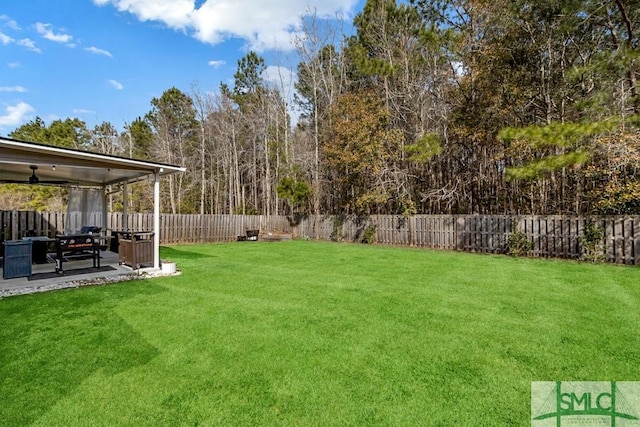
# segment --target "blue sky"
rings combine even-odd
[[[196,85],[198,92],[217,91],[221,82],[232,83],[238,60],[250,50],[255,50],[264,57],[272,73],[280,66],[295,71],[296,57],[290,40],[300,29],[301,20],[313,10],[318,17],[334,17],[340,13],[349,25],[354,14],[362,9],[365,0],[27,0],[5,0],[0,7],[0,135],[5,135],[39,115],[48,125],[52,120],[77,117],[85,121],[90,128],[104,121],[110,122],[120,130],[128,122],[149,112],[151,99],[173,86],[189,94]]]

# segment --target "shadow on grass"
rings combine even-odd
[[[0,425],[28,425],[36,420],[98,370],[113,375],[150,362],[159,353],[141,335],[119,316],[114,308],[136,297],[148,297],[167,291],[162,287],[146,281],[116,284],[100,287],[37,294],[0,300],[0,317],[4,326],[0,331],[0,393],[2,400],[0,407]]]
[[[215,258],[215,255],[208,254],[200,252],[194,247],[170,247],[162,246],[160,250],[161,250],[161,259],[169,259],[173,261],[182,260],[191,260],[209,258]]]

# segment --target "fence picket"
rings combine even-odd
[[[633,242],[633,265],[640,265],[640,217],[635,217],[632,221],[633,225],[632,232],[630,238]]]
[[[622,239],[624,246],[624,252],[625,254],[623,262],[625,264],[632,264],[634,258],[633,255],[633,231],[632,233],[633,226],[633,222],[631,218],[623,218],[623,234]]]

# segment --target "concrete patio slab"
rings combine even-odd
[[[100,261],[101,269],[94,268],[91,259],[73,261],[64,263],[64,274],[56,274],[54,263],[32,265],[32,276],[8,279],[0,279],[0,297],[12,296],[45,291],[116,282],[128,280],[136,280],[160,275],[160,269],[148,268],[142,268],[135,270],[118,262],[118,254],[110,251],[102,251]]]

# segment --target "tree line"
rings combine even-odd
[[[640,214],[640,97],[639,0],[413,0],[408,3],[385,0],[369,0],[353,20],[353,35],[346,35],[341,21],[307,18],[296,42],[298,58],[296,82],[266,80],[264,58],[252,51],[239,60],[232,87],[222,83],[216,93],[204,93],[194,86],[188,94],[174,87],[152,100],[149,113],[128,123],[122,133],[108,122],[89,130],[80,119],[57,120],[48,125],[38,118],[13,131],[11,137],[187,166],[187,173],[169,176],[162,184],[167,195],[162,210],[173,213],[348,214],[480,213],[485,214]],[[132,209],[142,211],[150,208],[148,187],[133,186]],[[294,105],[288,92],[294,85]],[[301,113],[292,117],[294,107]]]

